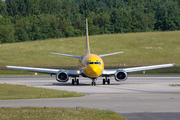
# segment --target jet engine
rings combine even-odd
[[[59,71],[56,75],[56,80],[59,82],[67,82],[69,79],[69,77],[67,73],[65,72]]]
[[[115,80],[118,81],[125,81],[128,77],[127,72],[126,72],[123,70],[119,70],[115,73],[114,77],[115,75]]]

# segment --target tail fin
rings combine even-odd
[[[86,18],[86,54],[90,54],[89,42],[88,29],[88,20]]]

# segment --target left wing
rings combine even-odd
[[[125,53],[123,51],[121,52],[109,53],[109,54],[97,55],[100,57],[104,57],[112,55],[120,54],[121,53]]]
[[[171,67],[175,65],[174,62],[173,64],[169,64],[155,65],[150,66],[136,67],[129,68],[119,69],[104,69],[103,74],[104,75],[109,75],[109,76],[113,75],[119,70],[123,70],[128,73],[135,72],[143,71],[155,69],[162,68]]]
[[[64,71],[68,73],[69,76],[73,76],[81,73],[80,72],[79,70],[69,70],[55,69],[41,68],[26,67],[14,66],[4,66],[7,67],[9,69],[10,69],[25,70],[33,72],[45,73],[50,74],[56,74],[60,71]]]

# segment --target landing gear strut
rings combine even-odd
[[[96,86],[96,84],[95,79],[93,79],[91,84],[92,86]]]
[[[72,84],[73,86],[76,82],[77,85],[79,85],[79,79],[76,79],[76,76],[73,80],[72,78]]]
[[[109,78],[108,80],[106,76],[104,80],[103,78],[103,84],[106,84],[107,81],[107,84],[110,84],[110,80]]]

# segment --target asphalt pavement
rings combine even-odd
[[[171,75],[173,76],[166,75],[158,76],[160,75],[152,76],[139,76],[130,76],[126,81],[122,82],[118,82],[111,78],[111,85],[102,85],[102,78],[97,80],[97,86],[91,86],[91,80],[84,78],[80,78],[80,85],[72,85],[70,80],[66,83],[60,83],[56,81],[54,75],[53,77],[47,76],[0,76],[0,83],[24,85],[53,89],[71,91],[85,94],[85,97],[67,98],[61,98],[39,99],[34,99],[12,100],[0,100],[0,107],[23,107],[27,106],[36,107],[75,107],[83,107],[103,109],[111,110],[130,120],[180,120],[180,87],[173,87],[168,84],[176,84],[180,83],[180,75]]]

